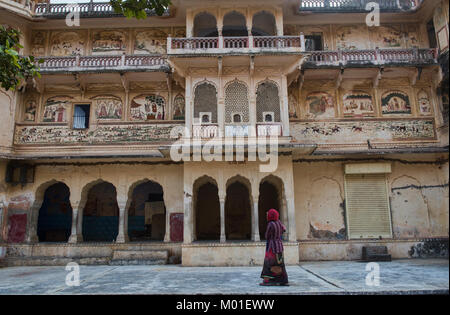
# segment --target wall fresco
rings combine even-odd
[[[373,35],[372,40],[374,47],[385,48],[402,47],[404,46],[403,41],[404,37],[404,33],[400,30],[400,26],[395,27],[391,26],[380,26],[371,31]]]
[[[367,41],[361,39],[368,37],[367,29],[361,26],[346,26],[340,28],[336,30],[336,48],[345,50],[362,49],[367,49]]]
[[[92,39],[92,55],[101,54],[116,54],[125,52],[127,47],[126,41],[126,37],[125,33],[118,31],[94,31]]]
[[[80,33],[76,32],[60,32],[53,35],[50,46],[50,52],[51,56],[65,56],[84,55],[84,41],[83,37]]]
[[[67,111],[70,101],[67,97],[62,97],[56,96],[58,97],[52,97],[47,100],[44,106],[43,121],[46,122],[67,122]]]
[[[96,118],[100,120],[117,119],[122,119],[122,102],[120,98],[113,96],[96,96],[94,99],[94,104],[95,108]]]
[[[36,99],[32,98],[29,98],[25,103],[25,108],[24,119],[22,120],[29,122],[34,122],[35,120],[36,115],[37,103]]]
[[[302,141],[320,143],[340,143],[363,142],[377,140],[387,141],[402,140],[414,140],[418,139],[425,140],[431,140],[435,139],[435,133],[433,121],[432,119],[425,120],[425,119],[419,120],[375,120],[339,122],[306,122],[290,123],[290,132],[297,141]]]
[[[183,95],[183,94],[180,93],[176,95],[173,102],[173,119],[176,120],[184,120],[185,118],[185,99]]]
[[[374,110],[374,106],[372,101],[372,97],[370,94],[363,91],[350,91],[343,96],[343,110],[344,116],[348,117],[375,116]]]
[[[33,33],[32,31],[31,46],[31,54],[35,56],[44,56],[45,54],[45,47],[46,37],[47,33],[43,31],[34,31]]]
[[[65,126],[17,126],[14,140],[16,144],[74,144],[78,143],[85,144],[110,144],[119,143],[142,142],[171,141],[175,140],[170,137],[170,133],[173,128],[181,125],[167,124],[150,125],[142,124],[134,125],[125,124],[112,126],[104,125],[99,125],[95,130],[77,130],[69,128]]]
[[[131,102],[130,109],[131,118],[134,120],[163,120],[165,116],[165,102],[164,98],[158,95],[152,94],[144,95],[143,93],[142,95],[135,96]]]
[[[136,33],[134,48],[134,54],[146,54],[150,53],[155,54],[166,54],[166,40],[168,36],[168,32],[158,29],[154,29],[152,30],[144,31]]]
[[[329,94],[325,92],[314,92],[307,95],[306,101],[306,106],[308,111],[307,118],[313,119],[330,118],[335,116],[335,110],[334,101],[333,97]]]
[[[428,93],[424,90],[422,90],[418,92],[417,97],[419,108],[419,113],[422,115],[431,115],[431,105]]]
[[[409,98],[407,94],[403,92],[399,91],[390,91],[383,94],[381,99],[382,111],[383,115],[390,115],[407,114],[407,115],[411,114],[411,107]]]

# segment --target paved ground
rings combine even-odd
[[[80,266],[80,286],[69,287],[64,283],[68,273],[63,266],[17,267],[0,268],[0,294],[270,294],[348,294],[387,293],[394,294],[427,293],[449,293],[449,261],[441,259],[398,260],[391,262],[380,262],[380,286],[366,286],[366,263],[356,262],[304,262],[296,266],[287,267],[290,283],[290,287],[262,287],[258,285],[261,268],[257,267],[184,267],[173,265],[151,266]]]

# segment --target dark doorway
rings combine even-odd
[[[251,207],[248,188],[242,183],[238,182],[229,185],[226,192],[225,211],[225,231],[227,240],[251,240]]]
[[[196,240],[220,240],[220,205],[217,186],[209,182],[200,186],[197,191],[196,198],[196,206],[195,210],[196,222]]]
[[[323,49],[323,44],[322,35],[315,34],[313,35],[306,35],[305,38],[305,50],[308,51],[322,51]]]
[[[430,48],[435,48],[437,47],[437,43],[435,30],[433,20],[431,20],[427,23],[426,28],[427,26],[427,31],[429,43]]]
[[[277,188],[272,184],[266,181],[262,183],[261,182],[260,186],[258,206],[258,214],[259,226],[260,238],[261,240],[265,239],[265,235],[267,224],[267,214],[266,216],[267,211],[273,208],[279,212],[281,217],[279,200]]]
[[[148,241],[152,240],[163,241],[165,236],[166,216],[166,211],[164,202],[162,186],[157,183],[150,181],[148,181],[137,186],[133,191],[132,200],[128,212],[128,234],[131,241]]]
[[[117,195],[115,187],[111,183],[103,182],[92,187],[89,191],[87,201],[83,211],[83,226],[82,228],[83,240],[87,242],[91,241],[98,242],[111,242],[115,240],[118,234],[119,212],[117,201]]]
[[[56,183],[46,189],[42,205],[39,211],[37,231],[39,242],[67,242],[71,234],[72,218],[72,208],[70,202],[70,189],[63,183]]]

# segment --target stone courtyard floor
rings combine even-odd
[[[366,271],[366,263],[358,262],[303,262],[296,266],[287,266],[290,283],[289,287],[259,287],[261,267],[183,267],[176,265],[138,266],[80,266],[80,286],[67,286],[64,281],[70,271],[66,271],[64,266],[10,267],[0,268],[0,294],[183,294],[253,294],[403,294],[449,294],[449,261],[445,259],[413,259],[409,260],[395,260],[391,262],[379,262],[380,272],[380,286],[366,286],[366,276],[371,271]]]

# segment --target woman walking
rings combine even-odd
[[[283,244],[281,238],[286,229],[279,219],[279,213],[274,209],[270,209],[267,213],[267,219],[268,223],[265,235],[266,239],[266,249],[263,269],[261,275],[263,282],[259,284],[265,286],[278,285],[288,285],[288,278],[285,267],[283,253]]]

